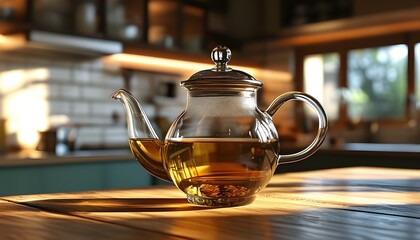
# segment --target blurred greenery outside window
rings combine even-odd
[[[402,44],[394,45],[372,48],[352,49],[346,52],[347,63],[345,67],[346,77],[343,87],[340,87],[339,71],[340,67],[340,57],[339,53],[325,53],[308,55],[304,57],[304,69],[303,82],[304,90],[318,99],[324,107],[330,120],[337,120],[340,116],[340,103],[346,106],[345,113],[347,119],[355,123],[362,121],[401,120],[405,115],[405,110],[407,95],[407,69],[408,49],[407,45]],[[420,99],[420,78],[417,73],[416,80],[417,99]],[[420,47],[416,46],[416,58],[420,60]],[[305,114],[312,115],[311,111],[305,110]],[[420,69],[420,64],[417,63],[417,69]]]
[[[406,45],[395,45],[383,47],[352,50],[348,52],[347,83],[347,90],[344,96],[345,101],[348,103],[347,114],[352,120],[372,120],[372,121],[384,119],[401,119],[404,115],[405,102],[407,98],[407,61],[408,49]]]

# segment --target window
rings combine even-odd
[[[402,44],[390,46],[350,50],[347,56],[347,88],[344,95],[344,99],[347,105],[347,115],[352,121],[367,120],[400,119],[404,117],[405,109],[405,102],[407,95],[406,91],[407,85],[407,46]]]
[[[420,108],[420,43],[415,46],[415,56],[418,60],[416,64],[415,85],[413,79],[409,79],[410,74],[408,70],[410,45],[399,38],[394,38],[389,42],[378,40],[377,44],[370,39],[365,45],[364,40],[344,44],[342,43],[304,47],[297,50],[297,63],[298,69],[302,69],[302,75],[297,74],[298,84],[302,90],[310,94],[319,100],[327,113],[329,120],[339,127],[348,127],[348,124],[379,123],[389,125],[406,124],[410,115],[410,107],[408,99],[416,93],[417,108]],[[311,109],[304,107],[305,116],[315,116]],[[414,51],[413,46],[410,51]]]

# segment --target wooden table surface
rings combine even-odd
[[[183,239],[400,239],[420,239],[420,170],[411,170],[357,167],[275,175],[268,187],[259,194],[255,202],[246,206],[230,208],[209,208],[192,205],[187,202],[182,192],[172,187],[156,187],[140,189],[120,190],[0,197],[0,239]]]

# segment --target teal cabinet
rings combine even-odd
[[[99,190],[121,188],[133,188],[151,186],[153,178],[135,161],[131,160],[120,160],[114,161],[73,163],[41,165],[5,167],[0,168],[0,196],[12,195],[31,194],[61,192],[67,192],[93,190]]]

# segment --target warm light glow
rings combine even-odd
[[[7,50],[7,49],[11,49],[19,47],[25,44],[26,40],[24,34],[6,35],[4,35],[0,34],[0,49]]]
[[[0,74],[0,93],[7,94],[13,91],[15,91],[21,88],[26,84],[31,81],[40,80],[44,80],[48,79],[49,75],[49,71],[44,68],[39,68],[35,69],[30,69],[26,70],[20,69],[13,70],[2,72]]]
[[[0,73],[0,93],[6,94],[7,93],[18,89],[22,87],[25,83],[25,78],[23,77],[25,74],[24,70],[11,70],[13,71],[8,71]]]
[[[7,128],[9,133],[16,134],[18,144],[26,148],[30,148],[35,147],[39,139],[38,136],[38,131],[42,131],[48,129],[48,120],[47,118],[49,109],[47,99],[38,98],[34,95],[39,94],[37,91],[47,92],[48,90],[45,85],[45,89],[39,88],[33,89],[31,88],[20,90],[14,93],[7,95],[4,100],[4,115],[9,119]]]
[[[213,68],[214,64],[197,63],[189,61],[170,59],[148,56],[129,54],[115,54],[104,58],[104,63],[111,65],[148,71],[162,72],[181,75],[185,79],[189,78],[193,74],[199,71]],[[228,65],[232,68],[243,71],[253,76],[258,79],[276,80],[287,81],[291,81],[292,78],[290,73],[286,72],[249,67],[234,65]]]
[[[115,54],[105,58],[104,57],[105,63],[112,63],[138,69],[142,69],[150,71],[174,73],[177,73],[184,76],[193,74],[195,72],[213,67],[211,64],[195,63],[181,60],[177,60],[146,56],[127,54]]]
[[[31,80],[47,80],[49,78],[50,74],[48,69],[44,68],[35,68],[37,69],[32,69],[26,70],[26,74],[30,81]]]
[[[304,65],[304,91],[311,95],[319,100],[322,100],[323,95],[324,77],[324,65],[322,57],[322,55],[312,55],[312,56],[305,58]]]
[[[292,81],[292,75],[288,72],[279,71],[264,69],[251,68],[239,66],[236,67],[249,73],[251,73],[248,71],[254,71],[254,74],[250,74],[252,75],[258,79],[264,80],[279,81]]]
[[[312,55],[305,58],[304,63],[304,92],[305,92],[311,95],[321,102],[323,98],[324,93],[323,89],[324,85],[324,64],[323,60],[322,55]],[[309,110],[305,111],[313,116],[316,116],[316,112],[308,109]],[[309,108],[309,106],[305,105],[305,108]]]
[[[47,85],[38,81],[43,81],[49,79],[49,70],[44,68],[38,68],[34,69],[19,69],[8,71],[0,72],[0,93],[2,96],[2,104],[1,108],[3,117],[7,118],[7,128],[8,134],[16,135],[17,144],[25,148],[34,148],[39,140],[38,131],[46,130],[49,126],[48,116],[49,111],[49,107],[47,99],[49,90]]]

